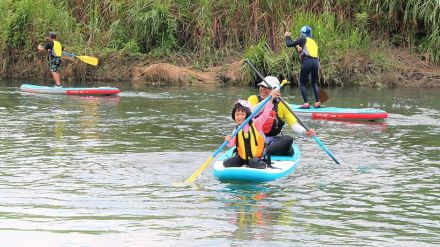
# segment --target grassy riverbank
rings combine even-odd
[[[247,57],[264,73],[294,80],[299,68],[295,50],[285,48],[283,33],[289,30],[295,37],[302,25],[311,25],[314,37],[319,44],[322,69],[321,83],[332,85],[343,85],[349,83],[365,83],[373,85],[392,85],[400,82],[402,77],[411,77],[405,67],[406,60],[396,61],[402,56],[417,64],[408,71],[418,70],[421,78],[438,80],[440,59],[440,25],[437,21],[440,17],[440,6],[437,0],[421,1],[391,1],[363,0],[356,4],[342,0],[306,1],[218,1],[200,0],[195,3],[181,0],[170,1],[146,0],[107,0],[103,1],[89,0],[60,1],[46,0],[2,0],[0,6],[0,45],[2,68],[0,72],[2,77],[40,77],[48,75],[44,55],[36,53],[36,45],[42,42],[49,31],[56,31],[66,49],[77,54],[98,56],[101,62],[99,68],[89,67],[79,63],[65,63],[63,76],[79,79],[133,79],[133,68],[165,62],[178,66],[185,66],[197,71],[203,71],[211,67],[224,65]],[[257,78],[245,68],[239,71],[240,82],[247,84],[252,82]]]

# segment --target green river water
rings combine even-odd
[[[229,115],[234,101],[256,92],[255,88],[227,88],[175,87],[133,88],[127,84],[107,84],[120,87],[123,91],[118,97],[85,97],[20,93],[19,86],[26,81],[4,81],[0,82],[0,246],[254,246],[440,246],[440,106],[438,89],[336,88],[327,90],[331,100],[326,105],[345,107],[379,107],[389,112],[389,118],[381,122],[350,122],[303,119],[343,164],[338,166],[312,139],[296,137],[295,141],[301,149],[302,159],[296,171],[284,179],[262,184],[233,184],[216,181],[209,167],[192,186],[175,186],[193,173],[223,142],[223,137],[235,127]],[[288,88],[282,91],[286,101],[300,104],[298,88]],[[286,127],[285,134],[295,134]]]

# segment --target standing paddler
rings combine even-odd
[[[58,41],[57,40],[57,36],[55,32],[50,32],[46,40],[47,41],[45,45],[43,47],[40,43],[37,48],[39,52],[45,51],[45,50],[49,51],[48,56],[50,71],[51,74],[55,82],[55,87],[62,87],[60,76],[61,59],[63,48],[60,42]]]
[[[300,47],[298,51],[300,58],[301,62],[300,81],[300,87],[301,93],[304,103],[300,108],[306,109],[310,108],[308,101],[307,91],[306,86],[308,79],[310,73],[311,77],[311,82],[315,97],[315,101],[314,105],[315,109],[320,107],[320,97],[318,85],[319,66],[318,47],[317,43],[312,39],[312,30],[310,26],[302,26],[300,33],[301,37],[292,42],[290,37],[291,33],[289,32],[285,32],[285,39],[287,47],[295,47],[299,45]]]

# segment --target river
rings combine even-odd
[[[303,119],[305,123],[316,130],[318,136],[342,163],[338,165],[311,139],[296,137],[295,141],[301,149],[302,159],[298,169],[286,178],[263,184],[243,184],[221,183],[214,178],[209,167],[191,186],[177,186],[197,169],[219,146],[234,126],[230,116],[232,105],[237,98],[245,98],[258,90],[253,88],[157,87],[134,88],[127,84],[108,83],[120,87],[123,92],[117,97],[85,97],[23,93],[19,91],[20,80],[10,81],[1,80],[0,85],[0,246],[278,246],[438,246],[440,242],[440,111],[439,89],[393,88],[327,88],[330,99],[327,105],[343,107],[378,107],[389,112],[389,118],[380,122],[351,122]],[[291,103],[300,103],[298,88],[288,88],[283,91],[284,98]],[[295,134],[286,128],[285,134]]]

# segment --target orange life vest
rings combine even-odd
[[[256,157],[258,158],[262,156],[264,151],[265,145],[265,140],[264,136],[259,133],[256,129],[253,123],[250,126],[248,134],[243,132],[245,131],[241,130],[237,133],[237,141],[236,145],[237,149],[237,153],[241,159],[248,161],[250,159]]]

